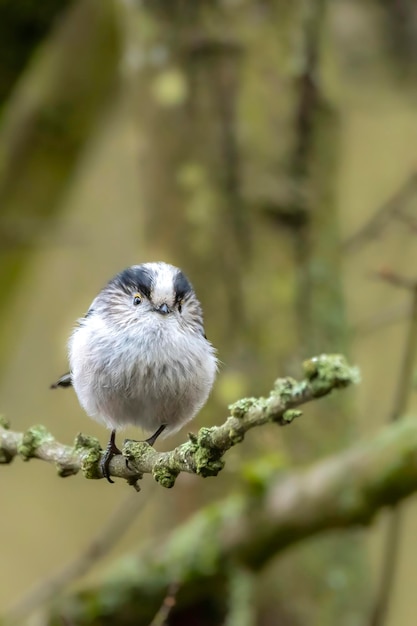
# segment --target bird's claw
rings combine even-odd
[[[104,478],[106,478],[109,483],[114,483],[110,476],[110,463],[114,456],[122,453],[120,449],[117,446],[115,442],[116,430],[112,430],[110,438],[107,447],[103,456],[100,463],[100,467]]]

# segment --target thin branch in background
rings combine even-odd
[[[377,238],[391,217],[395,216],[400,218],[403,222],[408,220],[411,225],[411,219],[403,213],[402,208],[407,201],[417,193],[417,172],[413,172],[398,189],[374,214],[366,224],[353,235],[346,239],[343,245],[344,249],[350,252],[356,250],[361,247],[370,240]],[[415,222],[413,222],[413,230],[415,227]]]
[[[179,590],[180,586],[179,582],[175,581],[169,585],[167,593],[160,608],[159,609],[149,626],[165,626],[168,618],[170,614],[176,603],[176,597]]]
[[[72,562],[42,581],[19,599],[13,607],[9,610],[4,619],[7,624],[20,624],[22,620],[40,606],[50,603],[66,588],[72,583],[88,572],[95,564],[106,556],[113,548],[132,524],[149,500],[149,495],[155,491],[148,493],[148,498],[138,498],[131,491],[111,516],[99,535],[95,537],[83,552]],[[66,616],[61,616],[65,623],[72,624]]]
[[[407,305],[403,304],[396,305],[377,312],[371,316],[354,324],[352,330],[355,335],[364,335],[377,330],[388,325],[393,324],[410,316],[410,306]]]
[[[352,330],[355,335],[367,334],[375,331],[384,326],[392,324],[404,319],[409,319],[411,315],[411,306],[405,302],[379,311],[366,319],[354,324]],[[413,292],[416,287],[416,281],[399,275],[387,268],[383,268],[378,271],[370,273],[370,277],[384,280],[394,286],[408,290]]]
[[[409,230],[415,234],[417,234],[417,219],[399,209],[400,210],[396,211],[396,216],[397,220],[405,224]]]
[[[397,506],[390,519],[388,529],[380,579],[375,602],[370,621],[370,626],[382,626],[386,621],[393,590],[393,585],[396,575],[398,564],[399,545],[401,536],[402,522],[402,510]],[[412,304],[402,363],[399,374],[396,394],[392,411],[390,417],[391,422],[399,420],[406,411],[412,387],[413,372],[417,354],[417,283],[415,280],[412,295]],[[392,284],[410,289],[410,282],[408,279],[398,280],[402,277],[397,276],[393,282],[392,278],[396,275],[392,274],[388,280]]]
[[[372,277],[383,280],[393,286],[407,290],[413,293],[417,288],[417,282],[415,279],[411,279],[405,276],[398,274],[389,268],[385,267],[371,274],[371,278]]]
[[[390,417],[390,421],[395,421],[401,418],[406,411],[409,398],[412,388],[413,375],[417,352],[417,284],[414,285],[412,296],[412,303],[409,327],[405,344],[404,356],[399,378],[396,399],[393,410]],[[398,550],[401,527],[401,509],[397,507],[393,514],[389,528],[388,533],[384,563],[382,570],[382,575],[379,598],[381,602],[383,610],[376,611],[376,616],[381,615],[380,619],[373,622],[373,626],[381,626],[386,616],[389,601],[389,597],[392,592],[392,586],[395,576],[398,557]]]

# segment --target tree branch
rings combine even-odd
[[[371,240],[377,238],[388,223],[391,218],[395,217],[406,223],[414,230],[416,225],[409,216],[402,212],[405,204],[413,197],[417,190],[417,172],[412,172],[402,184],[389,199],[384,202],[375,212],[373,216],[355,233],[347,238],[343,245],[344,249],[349,252],[356,250]]]
[[[305,379],[298,382],[291,378],[282,378],[277,380],[268,398],[248,398],[240,400],[229,407],[231,413],[222,425],[209,428],[203,426],[196,435],[189,433],[189,440],[168,452],[158,452],[145,442],[126,441],[121,454],[114,457],[110,465],[111,476],[123,478],[138,488],[137,481],[146,473],[151,474],[158,483],[167,488],[172,488],[179,473],[184,472],[196,474],[204,477],[217,475],[224,466],[223,455],[232,447],[243,440],[246,433],[253,428],[269,423],[275,423],[282,426],[290,423],[302,413],[294,408],[329,393],[334,389],[345,387],[358,380],[358,370],[348,365],[341,355],[322,355],[303,362]],[[59,475],[63,477],[76,474],[81,470],[86,478],[103,478],[100,466],[102,452],[98,439],[78,434],[73,447],[61,444],[41,425],[32,427],[24,433],[18,433],[8,430],[8,426],[4,420],[0,424],[0,463],[10,463],[16,455],[26,460],[36,458],[55,464]]]
[[[387,276],[385,272],[382,277],[387,279],[394,285],[409,289],[412,295],[412,306],[402,358],[402,363],[399,373],[397,388],[393,407],[390,417],[390,421],[396,421],[402,418],[406,411],[409,404],[413,386],[414,367],[417,353],[417,280],[411,281],[406,278],[391,272]],[[381,571],[381,576],[377,590],[375,603],[370,619],[370,626],[382,626],[387,620],[388,611],[392,597],[395,578],[398,569],[399,553],[402,525],[402,511],[398,506],[394,511],[389,523]]]
[[[300,541],[326,531],[368,525],[382,508],[395,504],[417,491],[417,420],[406,419],[387,427],[373,439],[361,442],[345,452],[319,462],[305,470],[257,480],[247,494],[233,495],[202,510],[176,530],[162,544],[160,539],[137,554],[126,557],[97,588],[85,589],[59,604],[59,614],[76,619],[77,626],[96,626],[118,620],[123,611],[124,625],[148,623],[163,600],[172,581],[178,581],[181,587],[174,612],[203,604],[215,588],[224,589],[225,577],[230,566],[247,568],[249,572],[262,568],[278,553]]]

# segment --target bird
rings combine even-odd
[[[154,434],[144,441],[153,446],[158,436],[174,433],[193,418],[206,402],[214,382],[218,366],[216,351],[205,335],[202,307],[188,278],[179,268],[164,262],[151,262],[129,267],[116,274],[97,295],[84,317],[80,318],[68,341],[69,370],[50,387],[73,387],[81,405],[88,415],[111,430],[110,438],[101,462],[102,475],[110,482],[110,462],[114,455],[122,453],[116,444],[116,431],[131,424]]]

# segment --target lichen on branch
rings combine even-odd
[[[217,475],[224,467],[224,454],[232,447],[242,442],[247,432],[253,428],[272,423],[282,426],[289,424],[302,413],[296,407],[328,394],[334,389],[342,388],[358,381],[358,368],[350,367],[342,355],[322,355],[303,362],[304,377],[300,382],[288,377],[278,379],[268,397],[240,399],[229,407],[230,414],[222,425],[202,428],[195,434],[189,433],[188,441],[167,452],[158,452],[145,442],[126,441],[121,455],[117,455],[111,460],[110,471],[112,476],[125,479],[138,488],[138,480],[148,473],[160,484],[167,488],[173,487],[177,476],[182,472],[191,473],[205,477]],[[100,466],[102,452],[98,439],[80,434],[76,437],[73,447],[61,444],[42,425],[34,426],[23,433],[11,431],[7,422],[3,418],[0,422],[0,463],[9,463],[18,455],[25,461],[35,458],[55,464],[59,475],[64,477],[76,474],[81,470],[85,477],[96,479],[103,477]]]
[[[278,554],[299,542],[325,532],[369,525],[380,511],[395,504],[417,492],[417,420],[409,418],[389,426],[368,440],[361,440],[343,452],[319,461],[309,467],[285,474],[277,472],[258,478],[259,488],[235,493],[200,510],[163,540],[159,537],[138,553],[131,551],[116,567],[112,567],[99,586],[76,592],[60,603],[55,616],[64,614],[78,624],[118,623],[121,613],[129,607],[137,623],[149,623],[172,581],[181,581],[182,597],[178,599],[179,606],[192,596],[194,603],[206,601],[215,585],[223,591],[225,574],[233,568],[240,568],[249,575],[260,570]],[[91,621],[91,608],[94,604],[95,619]]]

